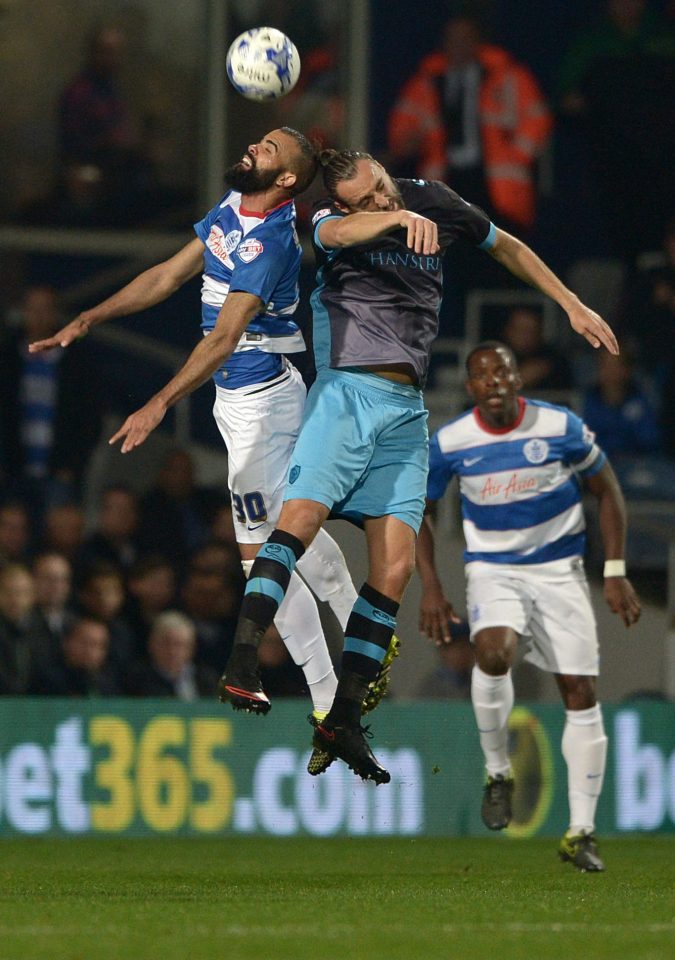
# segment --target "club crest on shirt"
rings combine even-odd
[[[290,470],[289,477],[288,481],[291,485],[295,483],[299,476],[301,471],[301,467],[296,463]]]
[[[595,433],[585,424],[583,424],[582,437],[583,441],[586,446],[591,446],[595,441]]]
[[[545,461],[549,451],[549,444],[544,440],[536,438],[525,442],[523,449],[524,455],[529,462],[535,464],[539,464]]]
[[[237,251],[239,258],[245,263],[249,263],[262,253],[264,248],[263,243],[254,238],[248,238],[240,244]]]
[[[225,235],[220,227],[214,224],[211,228],[206,244],[208,248],[221,262],[226,263],[231,267],[231,262],[228,263],[230,255],[240,242],[242,234],[240,230],[234,230]]]

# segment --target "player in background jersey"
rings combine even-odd
[[[438,644],[450,642],[455,612],[445,597],[436,569],[431,515],[453,475],[459,478],[466,551],[467,608],[476,661],[472,677],[471,696],[487,771],[481,814],[487,828],[500,831],[509,824],[514,783],[508,756],[508,718],[514,702],[511,668],[519,641],[526,645],[525,659],[555,676],[567,712],[561,748],[567,765],[570,825],[559,846],[560,857],[587,871],[604,871],[594,837],[595,813],[604,775],[607,745],[596,687],[599,659],[598,639],[583,562],[585,535],[581,483],[597,498],[605,559],[604,595],[609,606],[629,628],[640,617],[640,602],[625,572],[626,515],[622,492],[609,462],[582,421],[567,408],[519,397],[521,383],[514,354],[500,342],[488,341],[477,345],[467,357],[467,389],[476,406],[439,429],[431,439],[427,511],[418,539],[417,562],[423,588],[420,611],[420,630]]]
[[[286,127],[270,132],[224,174],[229,191],[195,227],[196,237],[173,257],[145,271],[110,298],[82,313],[51,338],[31,344],[31,352],[69,345],[99,323],[136,313],[163,301],[190,279],[202,271],[202,330],[205,335],[176,376],[141,409],[129,417],[110,442],[121,440],[124,454],[140,444],[162,420],[168,408],[212,376],[216,387],[214,417],[228,448],[228,483],[231,493],[237,540],[247,576],[258,549],[274,528],[280,509],[290,454],[298,431],[306,393],[300,374],[284,355],[305,350],[304,339],[292,316],[297,305],[301,250],[296,233],[293,197],[307,188],[316,174],[316,151],[303,135]],[[328,712],[337,683],[320,622],[317,606],[303,579],[296,574],[274,621],[295,662],[303,668],[317,715]],[[318,597],[329,604],[344,629],[356,595],[340,549],[324,530],[320,532],[299,571]]]
[[[319,268],[318,285],[312,296],[317,377],[309,393],[302,426],[292,456],[283,508],[277,528],[257,557],[246,590],[225,679],[229,683],[263,692],[257,672],[257,646],[284,595],[292,571],[331,512],[364,524],[370,569],[347,625],[338,688],[329,716],[314,730],[314,747],[332,758],[341,757],[360,777],[384,784],[391,778],[369,749],[360,720],[363,693],[377,676],[393,632],[399,605],[414,567],[415,539],[423,517],[428,467],[427,415],[421,391],[426,378],[431,344],[438,331],[438,314],[442,293],[442,255],[452,242],[463,241],[485,250],[516,275],[553,297],[567,312],[572,326],[593,344],[618,352],[615,336],[601,318],[578,300],[526,245],[493,225],[485,213],[439,182],[393,179],[371,155],[354,151],[328,151],[322,156],[324,183],[329,197],[315,205],[313,238]]]

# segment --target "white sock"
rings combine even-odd
[[[605,735],[600,704],[591,708],[577,711],[567,710],[565,726],[562,739],[562,753],[567,765],[568,773],[568,790],[570,813],[570,821],[569,834],[593,833],[595,825],[595,813],[604,778],[608,740]]]
[[[337,680],[322,628],[316,603],[312,594],[301,578],[294,572],[291,576],[288,589],[274,619],[274,623],[294,662],[303,670],[315,711],[326,714],[331,707],[337,686]],[[242,561],[242,565],[247,579],[254,561]]]
[[[350,576],[343,553],[337,543],[322,527],[295,567],[320,601],[328,603],[344,631],[348,620],[358,596]]]
[[[501,676],[492,676],[483,672],[477,665],[472,670],[471,697],[482,749],[484,754],[488,775],[493,777],[500,775],[510,776],[511,770],[508,754],[508,719],[514,703],[514,694],[511,671]]]

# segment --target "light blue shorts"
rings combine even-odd
[[[301,429],[291,458],[284,500],[308,499],[323,503],[336,515],[358,522],[365,517],[395,516],[418,532],[424,511],[428,468],[427,414],[420,391],[369,373],[329,370],[321,372],[308,394]]]

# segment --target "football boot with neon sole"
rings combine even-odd
[[[335,757],[321,747],[314,746],[307,765],[307,770],[312,776],[316,776],[324,772],[332,763]],[[307,717],[309,723],[315,728],[324,720],[327,714],[319,712],[315,710]]]
[[[488,776],[483,793],[483,799],[481,807],[481,817],[485,826],[491,830],[501,830],[507,827],[512,818],[512,798],[514,787],[513,777],[506,777],[500,774],[494,777]]]
[[[362,715],[366,714],[377,708],[387,694],[390,682],[390,672],[394,659],[400,655],[401,641],[397,635],[393,634],[386,653],[381,665],[377,678],[370,684],[362,705]]]
[[[561,840],[558,851],[558,855],[563,862],[571,862],[580,872],[605,872],[605,865],[598,853],[597,844],[593,834],[581,834],[571,836],[565,835]]]

